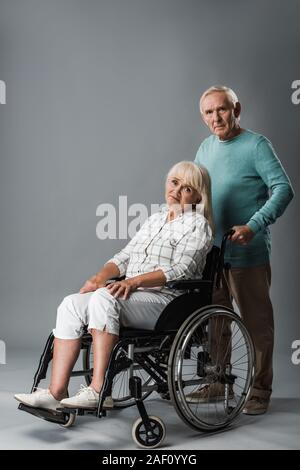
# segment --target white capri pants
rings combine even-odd
[[[93,292],[83,294],[77,293],[66,296],[58,308],[57,313],[56,327],[53,331],[55,337],[62,339],[77,339],[81,337],[86,325],[88,330],[95,329],[108,332],[115,335],[119,335],[120,324],[125,327],[129,327],[145,329],[153,329],[161,313],[174,296],[157,291],[148,289],[135,291],[125,300],[121,298],[115,298],[104,286]]]

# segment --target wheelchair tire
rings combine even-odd
[[[135,399],[130,395],[129,386],[129,370],[125,369],[118,374],[114,377],[112,393],[113,404],[113,408],[118,409],[126,408],[135,405]],[[87,347],[87,348],[83,350],[83,366],[84,370],[89,370],[93,368],[93,359],[92,342]],[[134,364],[134,374],[141,378],[142,382],[142,386],[146,386],[153,383],[152,379],[145,370],[142,369],[138,364]],[[85,376],[86,385],[90,385],[93,376],[89,374]],[[153,391],[147,391],[142,393],[142,400],[145,400]],[[121,346],[116,357],[124,351]]]
[[[247,330],[240,318],[236,313],[222,306],[212,305],[198,310],[191,314],[183,324],[177,333],[171,348],[168,367],[168,385],[172,401],[177,413],[184,422],[194,429],[202,431],[217,431],[229,425],[240,414],[249,395],[254,376],[254,366],[255,360],[253,343]]]
[[[159,447],[157,446],[161,445],[166,435],[166,430],[165,426],[163,422],[160,418],[153,416],[149,416],[149,420],[151,425],[152,434],[150,436],[147,432],[143,423],[142,418],[138,418],[133,425],[132,430],[132,436],[135,443],[140,447],[149,449]]]

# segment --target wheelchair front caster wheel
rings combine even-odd
[[[74,423],[76,418],[76,414],[72,413],[70,413],[65,423],[64,424],[60,424],[60,426],[64,428],[68,428],[72,427]]]
[[[137,445],[143,448],[155,448],[159,446],[163,441],[165,437],[166,433],[166,429],[164,423],[160,418],[153,416],[149,416],[150,425],[151,427],[151,431],[146,432],[145,426],[141,418],[137,419],[133,425],[132,430],[132,435],[133,439]]]

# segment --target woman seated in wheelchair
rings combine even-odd
[[[153,329],[161,313],[168,303],[179,293],[165,287],[166,282],[172,280],[201,278],[207,255],[213,244],[210,180],[206,169],[191,162],[183,161],[173,166],[167,175],[165,188],[166,208],[149,217],[127,246],[108,261],[98,273],[87,280],[79,292],[65,297],[58,308],[54,342],[53,361],[49,389],[37,389],[33,393],[14,395],[17,400],[29,406],[53,410],[59,407],[82,408],[95,408],[98,404],[99,396],[112,349],[118,340],[120,326],[142,329]],[[76,395],[68,398],[68,385],[71,373],[79,355],[82,335],[86,326],[92,335],[94,356],[93,378],[89,387],[82,387]],[[108,279],[125,276],[125,279],[107,284]]]

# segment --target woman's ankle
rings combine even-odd
[[[54,398],[58,401],[62,401],[61,400],[68,397],[68,392],[65,390],[56,389],[50,386],[49,388],[50,392]]]
[[[99,394],[102,388],[102,384],[96,383],[95,385],[92,381],[90,385],[90,386],[95,392]]]

